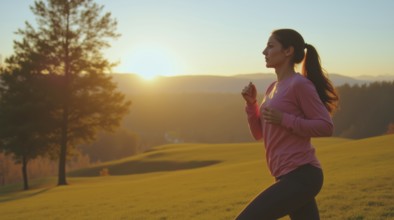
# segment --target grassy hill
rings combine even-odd
[[[183,144],[159,146],[148,152],[137,156],[70,173],[69,186],[54,187],[55,179],[43,180],[34,183],[37,188],[26,192],[15,192],[16,186],[0,187],[0,207],[1,219],[144,219],[181,219],[195,219],[208,220],[233,219],[254,196],[273,182],[265,165],[263,147],[261,143],[240,143],[238,144]],[[325,183],[322,191],[317,198],[321,212],[321,219],[344,219],[349,220],[380,219],[394,219],[394,134],[360,140],[351,140],[335,138],[322,138],[313,140],[325,172]],[[107,167],[111,176],[98,177],[99,171]]]

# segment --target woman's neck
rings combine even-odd
[[[277,77],[277,81],[279,82],[291,76],[295,73],[294,68],[290,66],[281,66],[283,67],[275,68],[275,70]]]

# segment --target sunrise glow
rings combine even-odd
[[[153,43],[148,44],[143,44],[136,46],[122,59],[119,69],[124,72],[137,74],[143,78],[147,80],[151,80],[159,76],[163,76],[176,75],[181,72],[180,63],[179,59],[176,58],[175,54],[171,53],[171,50],[162,46],[156,45]]]

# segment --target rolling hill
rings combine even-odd
[[[273,178],[269,175],[265,164],[262,143],[251,143],[223,144],[178,144],[158,146],[143,154],[69,173],[70,186],[54,187],[46,184],[55,182],[52,178],[43,182],[36,182],[36,189],[25,192],[15,192],[15,185],[0,189],[0,210],[3,219],[130,219],[134,220],[165,219],[219,219],[233,219],[239,212],[254,196],[273,182]],[[325,183],[322,191],[317,198],[322,219],[394,219],[394,134],[358,140],[334,138],[326,138],[312,139],[325,171]],[[102,168],[108,168],[110,176],[98,176]]]

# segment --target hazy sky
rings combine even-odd
[[[118,31],[122,36],[111,43],[112,47],[104,52],[106,57],[112,61],[120,61],[114,72],[131,72],[148,75],[208,74],[221,75],[228,75],[274,71],[266,68],[264,58],[261,53],[272,30],[280,28],[294,28],[302,34],[306,42],[315,46],[319,51],[323,65],[328,72],[352,76],[394,74],[394,12],[394,0],[337,0],[323,1],[301,0],[296,1],[250,0],[99,0],[95,1],[105,6],[104,11],[109,11],[118,21]],[[36,23],[29,7],[34,0],[0,0],[0,53],[3,58],[12,54],[13,39],[18,39],[14,32],[19,28],[24,28],[24,21]]]

